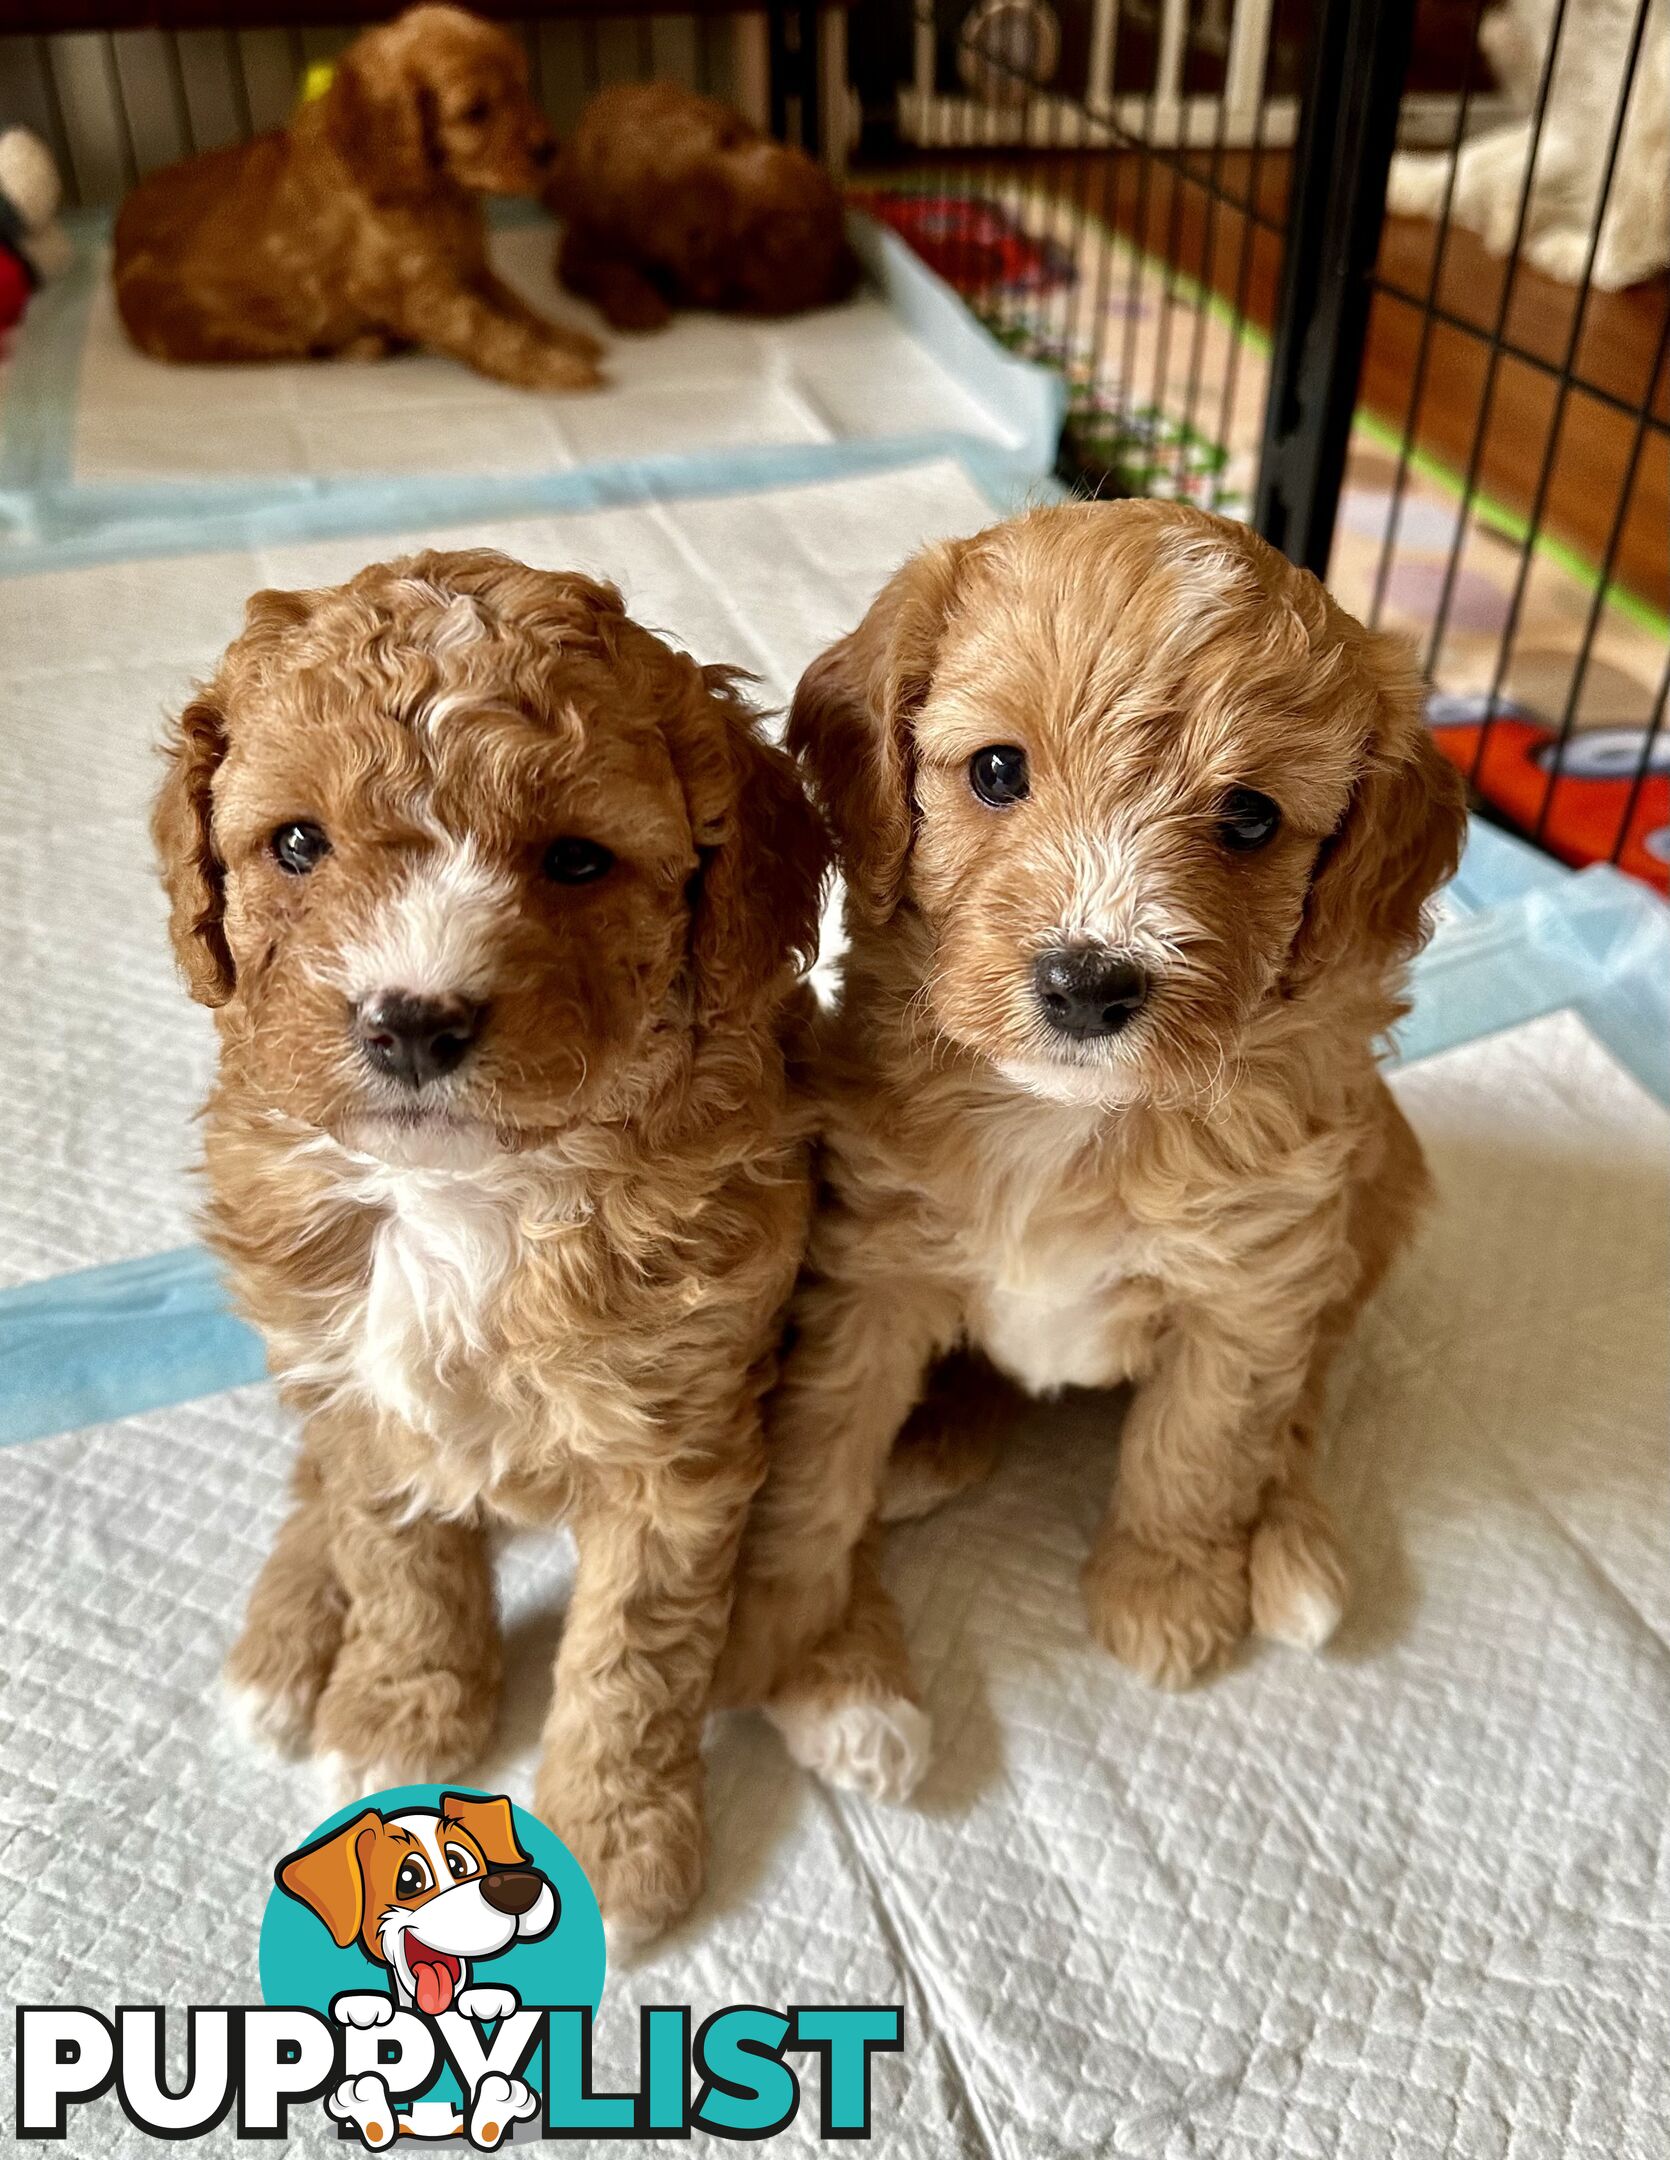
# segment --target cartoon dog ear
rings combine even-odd
[[[225,715],[219,702],[207,692],[192,699],[179,716],[164,746],[169,767],[152,813],[152,832],[170,905],[170,933],[177,961],[193,999],[211,1008],[225,1005],[234,991],[235,969],[224,931],[224,870],[215,851],[212,833],[212,788],[226,749]]]
[[[693,917],[690,937],[696,1020],[702,1027],[745,1014],[756,999],[774,992],[786,970],[805,971],[816,954],[819,902],[830,855],[827,836],[790,756],[760,735],[758,718],[741,693],[737,670],[709,665],[696,671],[683,702],[667,711],[667,740],[685,795],[699,866],[690,888]]]
[[[326,1925],[338,1947],[347,1947],[358,1938],[364,1917],[363,1843],[381,1826],[382,1817],[370,1809],[354,1821],[281,1861],[276,1871],[275,1881],[285,1892],[310,1909]]]
[[[796,691],[786,736],[787,748],[800,760],[835,837],[837,856],[855,903],[875,922],[887,921],[903,896],[914,823],[912,722],[929,690],[966,543],[944,543],[924,550],[903,567],[876,598],[859,627],[811,662]]]
[[[440,1799],[440,1813],[443,1821],[458,1824],[472,1836],[490,1866],[504,1868],[526,1864],[528,1857],[517,1842],[512,1805],[503,1795],[486,1798],[445,1792]]]

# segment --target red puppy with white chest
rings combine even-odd
[[[485,1532],[492,1521],[573,1526],[580,1555],[534,1798],[587,1870],[608,1919],[643,1935],[684,1909],[702,1880],[701,1730],[746,1508],[764,1468],[759,1409],[804,1237],[809,1191],[803,1120],[785,1081],[782,1035],[800,969],[813,947],[824,840],[787,757],[761,740],[725,669],[704,669],[629,620],[614,589],[481,550],[376,565],[332,591],[257,593],[244,632],[178,722],[155,822],[182,972],[217,1018],[221,1067],[206,1113],[209,1234],[304,1426],[295,1505],[256,1588],[228,1675],[261,1732],[332,1758],[348,1793],[456,1775],[479,1754],[495,1724],[502,1660]]]

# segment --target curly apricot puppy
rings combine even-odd
[[[115,232],[115,288],[121,319],[135,344],[156,358],[178,362],[239,362],[339,356],[369,359],[408,343],[446,354],[489,376],[533,390],[581,390],[598,384],[596,341],[539,316],[490,270],[479,194],[532,195],[545,185],[556,148],[528,93],[525,56],[509,33],[457,8],[425,5],[359,37],[342,55],[326,93],[301,107],[287,129],[185,161],[148,176],[123,202]]]
[[[535,1801],[585,1866],[613,1923],[647,1935],[689,1905],[702,1875],[700,1733],[746,1509],[763,1471],[759,1415],[809,1208],[803,1122],[786,1089],[779,1031],[814,937],[824,838],[788,758],[761,740],[725,669],[701,668],[628,620],[614,589],[477,550],[374,566],[333,591],[259,593],[215,677],[181,715],[155,820],[179,961],[193,995],[216,1009],[221,1069],[207,1109],[208,1233],[304,1427],[295,1507],[255,1590],[227,1675],[258,1732],[330,1757],[349,1792],[459,1774],[494,1727],[502,1661],[485,1533],[490,1521],[573,1525],[580,1553]]]
[[[594,302],[614,329],[642,331],[664,326],[678,305],[775,317],[831,304],[851,292],[859,271],[845,240],[841,196],[827,172],[806,155],[767,136],[730,107],[670,83],[616,85],[600,92],[587,104],[562,152],[547,199],[566,223],[556,270],[569,289]]]
[[[917,557],[801,682],[790,731],[834,826],[849,889],[844,998],[822,1064],[826,1191],[796,1307],[797,1341],[769,1415],[771,1470],[746,1541],[725,1690],[754,1700],[779,1683],[778,1719],[800,1756],[833,1777],[883,1792],[905,1790],[921,1767],[925,1733],[866,1550],[853,1568],[893,1444],[937,1359],[966,1344],[1031,1394],[1134,1381],[1110,1510],[1083,1573],[1092,1630],[1148,1680],[1179,1686],[1221,1659],[1247,1632],[1317,1646],[1340,1617],[1345,1577],[1309,1472],[1328,1359],[1408,1230],[1426,1181],[1416,1142],[1376,1069],[1373,1042],[1399,1011],[1402,968],[1424,937],[1423,903],[1454,865],[1463,831],[1462,787],[1422,727],[1421,690],[1404,648],[1355,624],[1305,575],[1235,523],[1148,502],[1048,510]],[[942,1423],[909,1452],[910,1506],[968,1480]]]

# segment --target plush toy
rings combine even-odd
[[[13,127],[0,130],[0,333],[11,328],[20,319],[35,286],[66,268],[73,250],[67,235],[57,221],[62,186],[55,160],[46,145],[26,128]]]

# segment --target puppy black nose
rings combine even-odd
[[[558,146],[554,139],[546,138],[536,141],[532,147],[531,154],[534,164],[545,169],[554,163],[558,153]]]
[[[428,999],[397,991],[380,994],[359,1005],[354,1016],[354,1035],[363,1056],[377,1070],[415,1089],[452,1072],[463,1062],[480,1030],[485,1006],[462,999]]]
[[[1144,1004],[1150,988],[1147,972],[1133,960],[1093,946],[1059,948],[1040,955],[1034,966],[1034,985],[1043,1015],[1050,1027],[1076,1040],[1090,1040],[1116,1034]]]
[[[490,1872],[483,1877],[482,1895],[491,1908],[508,1916],[520,1915],[530,1909],[536,1902],[545,1884],[545,1877],[533,1869]]]

